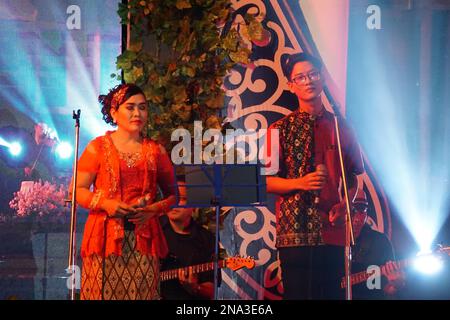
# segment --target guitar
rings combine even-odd
[[[361,272],[350,275],[350,282],[352,286],[366,281],[374,274],[366,271]],[[410,259],[405,259],[398,261],[397,262],[400,268],[404,268],[410,265],[414,262],[416,258],[412,258]],[[448,247],[438,248],[437,253],[450,255],[450,247]],[[340,286],[342,289],[346,288],[345,281],[345,279],[346,278],[342,277]],[[380,267],[382,275],[386,275],[386,264]]]
[[[319,211],[321,217],[322,225],[322,237],[325,243],[329,245],[345,246],[346,242],[346,237],[345,239],[346,232],[345,227],[346,229],[345,223],[341,225],[332,226],[328,219],[328,214],[323,213]],[[363,212],[356,212],[352,214],[352,224],[354,237],[358,238],[367,218],[367,213]]]
[[[168,280],[177,279],[180,271],[181,270],[187,273],[189,271],[195,274],[203,272],[210,271],[214,270],[214,262],[208,262],[206,263],[174,269],[163,271],[160,272],[160,281],[164,281]],[[238,270],[242,268],[253,269],[255,265],[255,262],[253,258],[230,257],[219,261],[218,264],[219,268],[228,268],[234,271]]]

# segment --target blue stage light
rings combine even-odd
[[[10,143],[9,147],[9,151],[11,155],[16,156],[20,155],[20,154],[22,150],[22,146],[17,142],[12,142],[14,143]]]
[[[438,256],[434,255],[429,252],[420,252],[417,256],[414,262],[414,266],[416,270],[422,273],[430,275],[433,274],[437,273],[443,269],[443,263],[442,259]]]
[[[67,142],[65,142],[63,141],[58,144],[56,148],[56,152],[60,159],[67,159],[71,157],[72,155],[73,149],[71,145]]]

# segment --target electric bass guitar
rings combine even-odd
[[[179,270],[186,272],[186,273],[190,272],[194,274],[210,271],[214,270],[214,262],[208,262],[206,263],[174,269],[163,271],[160,272],[160,281],[164,281],[168,280],[177,279],[179,274]],[[218,268],[228,268],[234,271],[244,268],[253,269],[255,265],[255,262],[253,258],[230,257],[225,259],[218,262]]]
[[[364,271],[350,275],[350,282],[352,286],[366,281],[372,276],[375,271],[371,272]],[[399,266],[402,269],[414,263],[417,258],[418,257],[414,258],[401,260],[396,262]],[[445,254],[450,255],[450,247],[444,247],[437,249],[436,254]],[[385,276],[387,273],[386,268],[386,264],[380,267],[381,274]],[[342,289],[346,287],[345,283],[345,279],[344,276],[341,280],[341,282],[340,286]]]

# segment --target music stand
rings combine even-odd
[[[265,176],[261,176],[261,166],[258,164],[201,164],[197,165],[185,164],[174,166],[175,181],[177,186],[176,190],[177,204],[172,208],[206,208],[215,207],[216,220],[215,241],[214,272],[214,299],[217,300],[218,294],[218,280],[219,242],[219,229],[220,209],[222,206],[239,207],[245,207],[266,206],[266,183]],[[185,205],[179,205],[180,200],[178,188],[179,186],[177,179],[179,175],[184,175],[187,198]]]

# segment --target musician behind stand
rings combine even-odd
[[[215,247],[215,238],[213,234],[194,221],[192,217],[193,212],[193,208],[174,208],[165,215],[160,217],[160,221],[169,249],[169,253],[168,257],[162,261],[161,272],[204,263],[213,262]],[[203,300],[212,299],[214,295],[214,271],[201,272],[196,274],[179,270],[178,273],[178,279],[168,280],[161,279],[161,294],[164,300]],[[180,199],[179,205],[186,205],[186,187],[179,187]]]
[[[388,299],[395,299],[399,297],[399,291],[405,287],[405,274],[395,259],[394,249],[390,241],[385,234],[374,230],[368,222],[367,215],[367,201],[364,195],[359,195],[355,200],[354,213],[357,217],[363,219],[364,223],[362,228],[356,240],[355,246],[352,249],[352,278],[356,278],[364,272],[367,276],[373,269],[378,267],[381,273],[381,278],[378,283],[376,277],[363,277],[354,283],[352,289],[353,299],[357,300]]]

